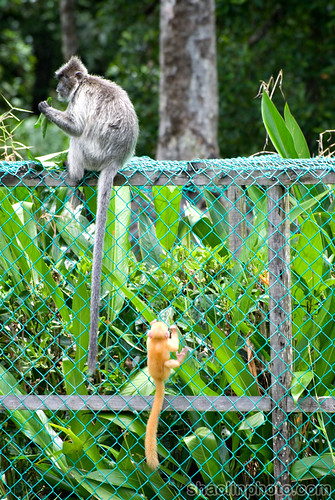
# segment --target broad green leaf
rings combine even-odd
[[[218,236],[221,240],[221,243],[225,241],[230,231],[227,221],[228,216],[227,211],[223,205],[215,195],[209,190],[205,189],[204,192],[204,196],[210,217],[213,224],[214,229]]]
[[[265,127],[274,146],[279,154],[284,158],[298,158],[298,157],[291,134],[284,120],[267,94],[266,91],[263,90],[261,108],[262,116]]]
[[[103,460],[100,454],[94,437],[97,430],[97,423],[92,422],[92,412],[85,410],[81,410],[76,412],[70,412],[71,417],[69,420],[69,425],[68,434],[72,440],[72,435],[79,436],[80,440],[79,447],[82,447],[81,455],[85,455],[99,468],[103,466]],[[85,384],[86,380],[84,375],[77,367],[73,360],[69,358],[63,358],[63,362],[62,365],[63,369],[65,386],[67,395],[71,395],[73,394],[87,396],[88,394],[87,389]],[[91,470],[84,456],[82,458],[77,450],[72,449],[71,451],[77,453],[77,459],[83,460],[86,464],[87,470]]]
[[[214,248],[222,244],[222,241],[216,232],[214,227],[212,221],[200,211],[197,207],[193,206],[189,206],[185,212],[188,221],[188,225],[193,233],[200,239],[203,245],[207,245]]]
[[[12,277],[13,282],[15,283],[18,288],[18,290],[23,289],[22,279],[15,257],[12,253],[5,234],[0,229],[0,267],[2,270],[1,279],[3,282],[7,280],[6,276],[7,274]],[[17,295],[21,294],[19,292]]]
[[[152,190],[156,216],[156,235],[160,244],[168,253],[172,248],[176,240],[178,233],[178,229],[180,217],[180,206],[182,194],[182,187],[178,186],[177,187],[171,186],[153,186]]]
[[[76,433],[69,428],[62,425],[50,424],[55,428],[65,433],[65,434],[69,439],[65,440],[63,444],[63,451],[69,464],[84,471],[91,471],[96,469],[102,467],[102,462],[103,460],[94,442],[94,439],[90,439],[90,441],[85,443],[84,438],[86,438],[85,434],[81,432],[79,438]],[[86,453],[84,449],[86,444]]]
[[[132,470],[120,470],[116,468],[111,469],[103,469],[89,473],[86,478],[90,480],[91,479],[101,484],[105,483],[114,486],[122,486],[136,490],[140,490],[142,486],[138,478],[134,475]]]
[[[287,103],[285,103],[284,112],[285,123],[293,139],[295,149],[297,153],[299,158],[310,158],[310,154],[308,146],[305,138],[298,124],[293,116],[290,111],[289,107]]]
[[[89,226],[89,223],[87,219],[76,212],[72,210],[71,206],[67,205],[61,213],[59,217],[56,218],[56,223],[57,229],[61,236],[67,244],[69,249],[73,251],[78,257],[82,257],[83,254],[87,254],[88,250],[91,252],[88,258],[92,259],[92,251],[94,240],[93,235],[89,234],[87,230]]]
[[[100,418],[105,419],[121,427],[123,430],[134,433],[142,439],[144,439],[146,431],[146,425],[140,420],[138,416],[135,416],[123,413],[119,413],[118,415],[114,414],[103,413]],[[168,460],[176,464],[175,460],[171,456],[169,452],[160,444],[158,439],[157,448],[158,454]],[[139,442],[137,439],[137,443]]]
[[[0,224],[3,234],[5,234],[8,240],[8,248],[13,255],[12,260],[17,264],[21,271],[22,275],[24,275],[27,282],[31,282],[31,267],[24,254],[24,248],[20,244],[20,240],[17,240],[17,237],[23,230],[22,224],[18,216],[15,212],[9,198],[10,191],[6,188],[0,188]]]
[[[261,412],[256,412],[256,413],[249,416],[246,416],[238,428],[239,431],[246,431],[247,435],[249,435],[253,433],[255,429],[259,427],[265,423],[265,417],[263,413]]]
[[[35,222],[32,213],[32,203],[24,202],[24,211],[20,204],[11,205],[7,197],[1,197],[5,193],[0,189],[0,202],[1,207],[0,214],[0,223],[12,242],[11,247],[11,251],[15,253],[19,265],[26,281],[31,281],[34,275],[36,280],[38,278],[46,296],[51,296],[63,319],[67,324],[70,320],[69,308],[66,305],[61,287],[57,284],[52,275],[52,269],[45,264],[42,253],[38,247],[37,240],[37,231],[32,226]],[[30,235],[26,233],[26,228],[25,223],[27,223]]]
[[[77,280],[72,300],[72,307],[73,319],[70,331],[76,345],[75,364],[77,370],[81,373],[83,372],[86,361],[89,341],[89,330],[88,326],[90,323],[90,295],[87,288],[87,276],[85,276],[79,272],[77,276]]]
[[[146,490],[147,487],[151,488],[155,494],[155,498],[163,500],[182,500],[172,482],[167,482],[166,479],[161,477],[159,471],[153,472],[146,464],[142,465],[134,460],[130,460],[128,455],[121,458],[122,462],[117,462],[118,469],[127,471],[128,476],[132,477],[136,476],[136,480],[141,487],[140,490]],[[135,453],[133,443],[130,441],[129,443],[131,447],[131,453]],[[128,445],[126,442],[123,446],[125,449]],[[147,493],[144,498],[148,498]]]
[[[74,360],[64,356],[62,365],[64,377],[64,381],[66,389],[66,393],[69,395],[75,394],[87,396],[88,394],[87,389],[85,383],[85,376],[83,371],[79,370]]]
[[[135,292],[127,286],[127,284],[120,282],[116,276],[112,276],[111,278],[115,283],[117,287],[121,289],[124,294],[143,317],[150,323],[156,319],[157,319],[156,315],[150,307],[144,300],[140,298],[138,292]]]
[[[154,384],[150,380],[147,366],[130,377],[128,382],[123,385],[120,391],[120,394],[125,395],[135,395],[139,393],[143,395],[150,395],[154,390]]]
[[[298,217],[303,216],[307,216],[309,215],[308,211],[318,205],[322,199],[330,195],[329,189],[327,188],[322,192],[315,196],[309,196],[306,200],[304,197],[304,201],[297,201],[296,198],[291,197],[290,202],[291,200],[292,207],[289,213],[289,219],[294,222]]]
[[[48,485],[52,486],[56,486],[57,488],[72,492],[75,490],[85,498],[86,490],[81,489],[80,485],[71,483],[71,479],[70,475],[66,473],[55,468],[55,467],[51,468],[49,463],[45,463],[41,461],[36,461],[34,466],[42,475],[44,480]]]
[[[303,480],[313,480],[324,477],[329,475],[334,476],[334,469],[335,465],[331,453],[326,453],[319,455],[314,455],[295,461],[291,468],[291,475],[294,479],[298,481]]]
[[[101,413],[100,418],[107,420],[114,423],[118,425],[123,429],[134,433],[141,437],[144,437],[146,428],[146,424],[145,424],[140,420],[139,416],[135,416],[131,414],[120,413],[116,415],[111,413]]]
[[[149,267],[159,267],[165,254],[165,252],[163,248],[160,244],[158,239],[156,233],[155,225],[145,212],[141,212],[138,217],[139,223],[139,227],[140,249],[143,262]]]
[[[121,290],[115,290],[114,284],[108,277],[112,274],[117,276],[121,281],[125,281],[128,275],[129,225],[130,227],[131,208],[130,189],[126,186],[119,186],[113,188],[107,219],[104,245],[104,249],[102,281],[102,295],[106,292],[111,292],[111,298],[109,302],[108,313],[108,320],[113,322],[124,304],[124,298]]]
[[[303,222],[300,227],[300,232],[296,247],[296,254],[292,263],[294,271],[305,280],[309,289],[312,291],[316,288],[318,288],[323,277],[323,269],[324,265],[323,260],[323,254],[324,248],[319,226],[311,217],[310,219]]]
[[[257,396],[259,395],[256,381],[252,375],[244,362],[238,353],[239,348],[232,344],[230,339],[217,327],[208,320],[211,338],[217,359],[221,362],[224,373],[224,376],[228,381],[232,389],[237,396]]]
[[[87,478],[87,476],[80,473],[79,470],[72,468],[70,473],[82,487],[86,489],[90,494],[89,498],[100,500],[144,500],[144,497],[142,495],[134,493],[134,490],[130,488],[116,487],[110,484],[106,480],[103,484],[99,481]]]
[[[217,485],[222,485],[226,484],[226,479],[222,471],[223,468],[218,451],[219,444],[218,444],[214,435],[208,427],[198,427],[194,434],[185,437],[184,441],[198,467],[204,481],[206,485],[214,484]]]
[[[191,229],[194,234],[200,239],[204,246],[208,246],[213,249],[217,247],[222,244],[222,241],[216,233],[211,221],[207,217],[203,217],[194,224]]]
[[[335,304],[335,295],[331,292],[328,297],[322,303],[317,314],[313,317],[314,329],[314,338],[312,338],[312,343],[316,338],[316,334],[322,350],[322,354],[318,358],[315,364],[314,370],[315,374],[320,382],[316,389],[318,395],[323,395],[327,389],[332,386],[334,378],[335,343],[335,324],[333,314],[334,316]]]
[[[56,432],[52,428],[48,422],[48,418],[42,410],[33,411],[27,410],[16,410],[9,412],[10,417],[20,431],[42,449],[43,453],[53,462],[56,467],[64,472],[66,469],[66,461],[62,452],[63,442]],[[22,389],[13,375],[8,372],[1,364],[0,367],[0,394],[5,395],[10,395],[14,394],[18,396],[27,395]]]
[[[291,384],[291,394],[296,405],[297,403],[299,398],[304,391],[305,391],[312,380],[314,375],[312,371],[294,371],[293,376]]]
[[[195,360],[190,357],[189,356],[182,364],[178,371],[178,375],[187,385],[188,389],[191,390],[194,395],[197,395],[201,394],[211,396],[218,396],[218,394],[210,388],[207,385],[203,380],[200,375],[201,365]]]
[[[84,374],[84,366],[86,362],[87,355],[90,309],[88,303],[89,298],[85,284],[85,277],[79,274],[78,282],[73,299],[73,312],[75,316],[71,327],[71,331],[76,345],[76,353],[75,360],[67,357],[63,357],[62,367],[63,371],[66,394],[70,395],[74,394],[87,396],[88,392],[86,386],[86,378]],[[71,416],[69,426],[71,432],[80,437],[85,454],[99,467],[101,461],[101,457],[94,438],[95,432],[97,425],[92,422],[92,413],[86,410],[84,411],[70,412]]]

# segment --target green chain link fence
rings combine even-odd
[[[116,178],[109,214],[104,256],[98,374],[93,382],[85,377],[90,306],[90,278],[96,197],[96,176],[87,178],[78,197],[57,171],[47,171],[37,164],[1,163],[0,213],[1,323],[0,398],[0,498],[5,500],[152,499],[318,499],[335,497],[335,419],[334,379],[335,347],[335,272],[334,267],[335,245],[335,163],[333,159],[287,160],[271,155],[248,158],[186,162],[158,162],[145,158],[134,158]],[[146,333],[153,318],[177,325],[182,345],[189,347],[187,358],[166,384],[166,399],[159,426],[160,470],[151,473],[144,461],[144,433],[154,389],[146,368]]]

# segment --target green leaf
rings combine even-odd
[[[323,395],[328,387],[328,389],[332,386],[334,378],[335,341],[335,324],[334,319],[335,301],[335,297],[334,293],[330,293],[328,297],[323,301],[317,313],[313,318],[314,327],[316,331],[312,342],[315,341],[316,335],[322,349],[322,353],[316,361],[314,372],[320,382],[316,387],[316,391],[318,395]]]
[[[34,280],[41,284],[45,295],[52,298],[65,323],[70,322],[70,318],[69,309],[66,305],[61,287],[57,284],[52,275],[52,269],[45,264],[43,256],[38,246],[38,232],[36,226],[36,222],[32,213],[33,204],[25,202],[12,205],[2,189],[0,189],[0,202],[1,206],[0,215],[0,223],[12,243],[11,248],[12,252],[16,255],[21,270],[27,282]]]
[[[75,365],[77,370],[82,373],[86,362],[89,340],[89,331],[87,327],[90,321],[90,295],[87,288],[87,276],[86,276],[79,272],[77,276],[77,280],[74,293],[72,299],[72,306],[73,320],[70,328],[70,332],[74,340],[76,346],[75,361]]]
[[[113,274],[118,277],[120,281],[126,281],[128,276],[128,263],[129,235],[128,230],[130,225],[131,209],[130,189],[126,186],[113,187],[111,199],[109,206],[106,227],[104,246],[104,250],[102,280],[102,294],[109,292],[111,293],[108,310],[108,321],[113,322],[124,304],[124,296],[120,290],[115,290],[115,283],[108,277]]]
[[[149,324],[156,319],[157,319],[156,315],[149,306],[144,300],[140,298],[138,292],[135,292],[129,288],[128,288],[126,284],[121,282],[114,274],[111,278],[117,286],[124,294],[130,301],[133,305],[146,320]]]
[[[214,227],[212,221],[201,212],[197,207],[193,206],[189,206],[186,211],[187,220],[189,221],[189,226],[191,227],[191,231],[200,239],[203,245],[207,245],[214,248],[222,244],[222,241],[216,232]]]
[[[222,365],[225,377],[228,381],[232,389],[237,396],[243,396],[247,395],[252,396],[257,396],[259,395],[256,381],[238,353],[238,348],[232,344],[231,340],[216,326],[208,320],[211,338],[217,359],[219,360]]]
[[[143,262],[149,267],[159,267],[165,253],[165,252],[158,239],[156,233],[155,225],[145,212],[141,212],[138,217],[139,223],[139,227],[140,249]]]
[[[204,481],[206,485],[214,484],[218,486],[226,484],[226,479],[222,471],[223,468],[218,451],[219,446],[214,435],[208,427],[200,427],[196,429],[195,433],[184,438],[184,441],[198,467]]]
[[[291,468],[291,474],[294,479],[298,481],[303,480],[313,480],[324,477],[329,475],[334,476],[335,465],[331,453],[327,453],[320,455],[315,455],[304,458],[300,460],[295,461]]]
[[[92,259],[92,249],[94,241],[94,237],[88,233],[87,229],[89,226],[88,220],[84,217],[75,212],[69,204],[66,204],[64,209],[56,219],[56,223],[57,229],[68,246],[68,249],[73,251],[78,257],[81,257],[89,252],[88,258]]]
[[[303,222],[300,227],[300,234],[296,246],[296,254],[292,263],[293,268],[296,273],[305,280],[310,291],[314,291],[315,288],[318,288],[323,277],[323,255],[324,248],[319,226],[312,217],[310,219]]]
[[[263,413],[261,412],[256,412],[256,413],[249,416],[246,416],[241,424],[239,425],[238,430],[240,431],[244,431],[249,435],[253,434],[255,429],[259,427],[265,423],[265,417]]]
[[[293,139],[295,149],[297,153],[299,158],[310,158],[310,154],[308,146],[305,138],[298,124],[293,116],[290,111],[288,104],[286,102],[284,109],[284,116],[286,125]]]
[[[89,473],[86,477],[87,479],[91,479],[102,484],[105,483],[114,486],[122,486],[136,490],[141,488],[141,484],[137,477],[133,474],[131,470],[119,470],[115,468],[113,469],[103,469]]]
[[[215,195],[209,190],[205,189],[203,194],[205,199],[209,214],[215,231],[219,238],[224,243],[227,237],[230,232],[229,225],[227,222],[227,218],[228,216],[227,211],[223,205]]]
[[[312,380],[314,375],[312,371],[294,371],[293,376],[291,384],[291,394],[296,405],[298,403],[297,402],[302,393],[305,391]]]
[[[15,410],[8,413],[18,429],[37,445],[41,448],[43,454],[53,461],[56,467],[64,472],[66,469],[66,460],[62,452],[63,446],[63,442],[49,424],[49,419],[42,410],[35,411],[25,410]],[[12,375],[0,364],[0,394],[5,395],[9,395],[14,394],[18,396],[27,395],[22,389],[13,375]]]
[[[282,117],[269,97],[265,90],[264,92],[263,90],[261,108],[262,116],[265,127],[274,146],[279,154],[284,158],[298,158],[298,157],[291,134]]]
[[[115,487],[111,484],[109,484],[107,480],[103,483],[99,480],[87,479],[87,476],[82,474],[76,469],[72,468],[71,473],[70,473],[75,479],[81,487],[85,488],[85,490],[91,494],[90,498],[98,500],[144,500],[144,497],[142,495],[134,493],[134,489],[119,487]],[[96,477],[100,479],[100,475]]]
[[[41,112],[38,119],[34,125],[34,128],[38,128],[41,127],[42,135],[44,139],[46,134],[48,124],[48,120],[46,116],[42,113]],[[48,104],[51,105],[52,101],[52,97],[48,97],[47,100]]]
[[[107,420],[118,425],[123,429],[134,433],[143,438],[145,433],[146,425],[141,421],[139,416],[135,416],[131,414],[118,413],[117,415],[113,413],[114,414],[108,413],[101,413],[100,418]],[[148,379],[148,374],[147,377]]]
[[[135,395],[139,393],[143,395],[150,395],[154,390],[154,384],[150,380],[147,366],[130,377],[129,381],[124,384],[120,390],[120,394],[125,395]]]
[[[172,248],[177,238],[180,216],[180,206],[182,194],[182,186],[173,187],[175,186],[153,186],[152,190],[156,216],[156,235],[160,244],[168,253]]]
[[[10,246],[8,243],[7,238],[3,231],[0,231],[0,267],[2,270],[1,278],[3,282],[7,280],[6,276],[7,274],[12,277],[12,279],[15,284],[15,293],[19,296],[20,294],[19,290],[23,291],[24,287],[23,288],[22,278],[20,274],[18,266],[16,262],[15,256],[12,254]]]
[[[218,394],[210,388],[208,386],[202,379],[200,375],[201,365],[195,360],[191,357],[188,357],[182,364],[178,372],[178,376],[186,383],[188,388],[195,395],[201,394],[211,396],[218,396]]]
[[[308,210],[320,205],[320,200],[331,195],[328,188],[322,192],[315,196],[304,196],[304,201],[299,201],[295,198],[291,197],[290,202],[291,200],[292,207],[289,213],[289,217],[291,221],[295,221],[298,217],[303,216],[309,216]]]

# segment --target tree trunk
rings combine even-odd
[[[67,61],[71,56],[76,54],[78,49],[78,43],[76,26],[75,9],[75,0],[60,0],[60,17],[62,33],[62,52],[64,60]]]
[[[196,158],[218,157],[219,153],[217,139],[218,113],[218,95],[216,53],[215,18],[215,0],[161,0],[160,31],[160,111],[159,140],[157,154],[157,158],[161,160],[167,159],[190,160]]]

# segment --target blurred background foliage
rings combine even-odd
[[[267,80],[283,69],[285,98],[291,103],[291,110],[303,130],[312,153],[317,154],[318,133],[334,127],[334,111],[335,5],[327,0],[289,0],[274,2],[263,0],[216,0],[217,29],[217,47],[220,101],[219,142],[221,157],[248,155],[262,150],[264,143],[264,131],[257,96],[261,80]],[[159,2],[155,0],[100,1],[76,0],[76,18],[79,52],[91,73],[102,74],[116,81],[128,90],[140,117],[141,131],[137,154],[155,156],[159,116],[158,105],[159,59]],[[12,105],[37,112],[37,103],[55,92],[54,72],[63,62],[61,50],[61,32],[58,0],[0,0],[0,91]],[[45,142],[32,125],[37,118],[31,115],[20,129],[20,139],[34,146],[33,156],[63,149],[66,145],[64,135],[50,128]],[[3,100],[0,104],[0,113],[7,108]]]

